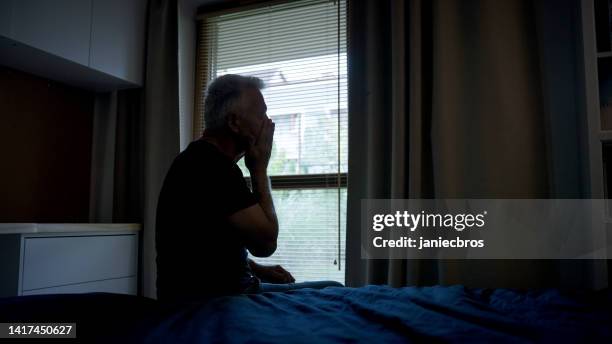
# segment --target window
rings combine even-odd
[[[245,9],[203,14],[199,15],[198,70],[195,134],[199,135],[203,129],[203,100],[205,87],[213,78],[228,73],[257,76],[267,84],[262,92],[268,107],[268,114],[276,124],[274,145],[268,171],[272,182],[273,196],[280,224],[277,252],[269,258],[252,258],[260,263],[284,265],[298,281],[317,280],[333,280],[344,282],[346,197],[348,142],[346,30],[346,4],[344,0],[304,0],[291,2],[281,2]],[[240,165],[247,179],[249,175],[241,160]]]

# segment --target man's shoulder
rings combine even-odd
[[[175,184],[191,184],[195,182],[208,184],[213,183],[209,187],[222,186],[229,182],[233,183],[238,178],[243,176],[239,167],[233,162],[219,152],[215,147],[208,143],[203,141],[194,141],[176,157],[171,166],[166,177],[166,181]]]
[[[175,159],[172,165],[177,168],[186,169],[202,169],[213,172],[217,170],[226,170],[232,168],[232,165],[228,159],[224,157],[210,144],[200,140],[190,143],[186,149],[179,153],[179,154]]]

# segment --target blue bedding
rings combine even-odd
[[[99,293],[79,295],[48,295],[0,299],[0,322],[17,321],[77,321],[77,335],[81,338],[97,338],[103,341],[120,339],[132,342],[226,342],[230,343],[259,342],[279,343],[398,342],[612,342],[612,294],[608,291],[593,293],[563,293],[554,289],[522,292],[504,289],[471,289],[460,286],[391,288],[383,286],[368,286],[361,288],[328,288],[321,290],[306,289],[283,293],[269,293],[223,297],[205,301],[177,304],[163,304],[147,298]]]

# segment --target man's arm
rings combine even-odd
[[[266,257],[272,255],[276,249],[276,243],[278,235],[278,222],[271,195],[270,188],[270,183],[267,174],[265,172],[251,172],[251,179],[253,187],[253,191],[259,203],[252,206],[241,210],[235,213],[229,217],[230,223],[241,232],[247,248],[254,256],[261,257]]]
[[[270,180],[265,169],[258,171],[252,168],[251,173],[251,177],[252,189],[257,199],[259,204],[271,226],[274,230],[273,233],[275,242],[278,234],[278,221],[271,193]]]
[[[252,206],[232,214],[229,218],[230,223],[239,230],[242,235],[247,249],[254,255],[260,257],[267,257],[274,253],[276,249],[276,242],[278,235],[278,223],[272,199],[270,188],[270,183],[267,173],[267,168],[271,153],[273,135],[274,131],[274,124],[270,119],[266,119],[263,123],[259,138],[246,152],[245,163],[251,174],[251,178],[253,191],[259,203]]]

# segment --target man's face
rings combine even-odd
[[[267,108],[263,96],[260,91],[254,88],[244,90],[238,124],[240,134],[250,146],[256,141],[261,131],[263,120],[267,119]]]

